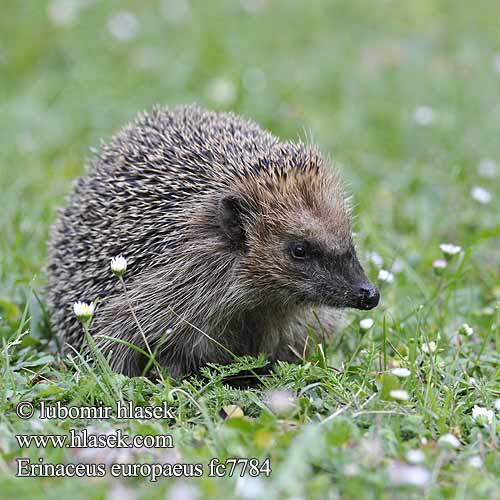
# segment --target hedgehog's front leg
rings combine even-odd
[[[343,328],[343,316],[342,312],[336,309],[322,307],[311,309],[301,314],[293,321],[285,332],[280,343],[277,351],[272,358],[273,362],[280,361],[285,361],[291,363],[297,363],[305,356],[315,341],[309,337],[312,330],[316,333],[318,342],[323,343],[328,342],[329,336]]]

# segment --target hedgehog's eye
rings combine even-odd
[[[306,245],[303,243],[292,243],[290,247],[290,253],[292,257],[293,258],[297,260],[303,260],[306,258],[307,254]]]

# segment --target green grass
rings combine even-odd
[[[0,19],[0,342],[0,498],[128,498],[219,498],[500,498],[499,421],[493,402],[500,397],[500,336],[498,302],[500,298],[500,167],[492,178],[481,176],[477,166],[488,157],[500,164],[500,75],[493,62],[500,52],[499,5],[494,1],[458,2],[450,0],[390,1],[190,1],[184,17],[177,15],[184,2],[74,2],[79,8],[71,25],[59,25],[50,18],[46,1],[19,2],[3,1]],[[158,103],[171,105],[195,101],[212,108],[231,109],[251,117],[282,137],[312,136],[341,168],[354,196],[360,254],[373,280],[379,270],[366,259],[370,251],[382,255],[385,269],[397,261],[401,268],[392,284],[382,284],[382,304],[370,314],[349,313],[346,329],[299,366],[283,365],[254,390],[233,389],[223,383],[224,374],[259,365],[259,360],[244,360],[236,367],[206,369],[205,376],[166,385],[110,374],[102,364],[93,370],[77,357],[72,361],[58,359],[48,348],[50,333],[41,293],[48,230],[73,178],[82,173],[87,152],[137,113]],[[223,478],[129,480],[56,478],[14,479],[16,456],[53,462],[113,460],[111,450],[98,450],[86,455],[56,448],[18,450],[15,433],[59,434],[91,426],[98,429],[121,428],[128,434],[173,434],[175,450],[123,456],[119,460],[208,463],[212,457],[271,457],[272,475],[252,481]],[[64,421],[20,420],[13,411],[22,400],[71,405],[112,404],[118,399],[142,405],[169,402],[176,411],[176,421]],[[110,34],[107,21],[121,9],[134,13],[139,24],[136,37],[122,42]],[[431,263],[442,256],[438,244],[451,241],[464,249],[438,277]],[[485,427],[471,418],[474,404],[495,411],[493,422]],[[415,110],[424,105],[434,110],[434,121],[426,127],[415,122]],[[283,389],[293,396],[293,406],[277,411],[268,401],[278,399]],[[474,185],[490,190],[492,202],[481,205],[470,196]],[[451,449],[438,439],[450,432],[460,440],[460,447]],[[388,393],[397,387],[408,391],[409,401],[397,402]],[[409,450],[422,450],[422,464],[410,466],[407,455]],[[362,334],[357,323],[365,316],[376,321],[371,331]],[[244,418],[223,418],[228,405],[238,405]],[[409,378],[398,378],[389,372],[397,365],[411,369]],[[419,486],[397,484],[407,477],[429,479]],[[464,321],[474,328],[471,337],[457,332]],[[438,349],[430,354],[422,346],[435,341]],[[255,12],[241,6],[261,5]]]

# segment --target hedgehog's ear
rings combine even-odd
[[[243,220],[244,208],[244,203],[242,198],[237,195],[230,194],[225,196],[219,200],[217,218],[218,216],[218,222],[224,236],[236,247],[243,249],[245,245],[246,234]]]

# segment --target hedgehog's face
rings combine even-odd
[[[353,246],[350,241],[347,245],[331,246],[327,244],[328,240],[298,234],[294,235],[290,234],[284,237],[281,242],[281,254],[280,259],[282,267],[286,270],[288,277],[284,285],[289,291],[301,301],[322,304],[340,308],[349,307],[366,310],[376,307],[379,301],[379,293],[375,285],[368,280],[358,260]]]
[[[254,284],[255,291],[266,290],[266,298],[271,293],[277,301],[284,303],[305,303],[326,305],[339,308],[350,307],[361,309],[371,309],[377,306],[380,294],[374,284],[370,282],[358,260],[351,238],[349,218],[342,203],[333,204],[328,200],[321,206],[317,204],[314,209],[301,202],[292,207],[288,205],[263,214],[252,220],[245,220],[245,210],[237,200],[230,198],[220,204],[221,227],[225,228],[225,234],[231,238],[240,255],[240,266],[246,282]],[[280,218],[276,216],[280,213],[285,215]]]

